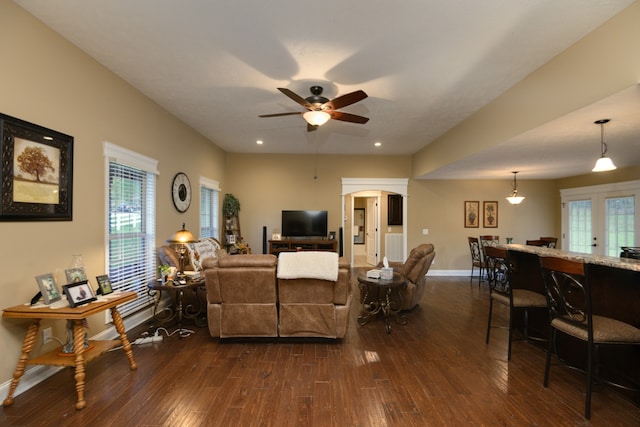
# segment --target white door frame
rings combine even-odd
[[[353,206],[353,193],[369,191],[383,191],[400,194],[403,198],[403,259],[407,258],[407,227],[408,205],[407,201],[408,193],[408,178],[341,178],[342,187],[341,198],[342,207],[341,209],[343,230],[353,230],[353,218],[351,221],[350,228],[347,228],[347,218],[345,210],[345,196],[351,195],[351,206]],[[353,241],[352,236],[347,236],[343,234],[343,241],[350,241],[351,249],[351,264],[353,265],[354,261],[353,256]],[[378,220],[376,238],[376,252],[380,245],[380,239],[379,234],[380,226],[379,222],[380,215],[378,215]],[[353,214],[348,216],[352,218]]]

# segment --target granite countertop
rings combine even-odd
[[[500,244],[499,247],[509,250],[516,251],[544,256],[554,256],[572,260],[582,261],[586,263],[611,267],[640,272],[640,260],[635,259],[614,257],[588,254],[582,253],[565,251],[558,249],[543,247],[531,246],[519,244]]]

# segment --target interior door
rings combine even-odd
[[[378,206],[377,199],[372,197],[367,198],[366,221],[365,220],[366,233],[366,262],[371,265],[376,265],[378,261],[377,256],[377,242]]]

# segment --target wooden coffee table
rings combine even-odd
[[[358,281],[361,292],[363,308],[358,318],[358,323],[363,326],[374,316],[380,312],[384,313],[386,333],[391,333],[390,316],[395,317],[396,322],[403,325],[407,323],[407,317],[400,312],[402,297],[400,289],[407,286],[408,280],[404,275],[394,272],[392,279],[376,279],[367,277],[366,271],[358,275]]]

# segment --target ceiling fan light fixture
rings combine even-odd
[[[604,141],[604,124],[608,123],[611,119],[603,119],[593,122],[601,126],[601,157],[597,160],[592,172],[600,172],[613,170],[617,169],[617,168],[610,157],[606,156],[607,149],[607,145]]]
[[[517,183],[516,179],[516,175],[519,171],[515,171],[511,173],[515,174],[514,175],[513,185],[513,189],[510,196],[506,197],[506,199],[509,203],[513,205],[517,205],[521,203],[525,198],[524,196],[518,196]]]
[[[309,124],[313,126],[320,126],[324,124],[331,118],[330,114],[324,111],[319,111],[316,110],[312,111],[304,112],[303,117],[307,122]]]

